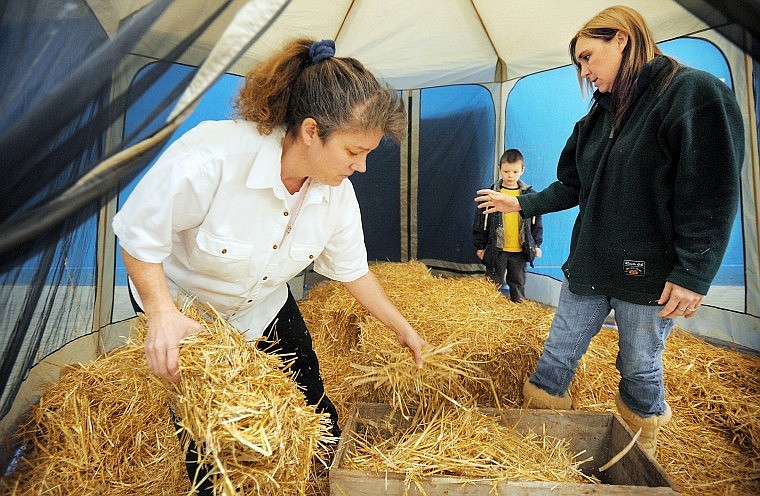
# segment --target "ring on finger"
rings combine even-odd
[[[686,310],[691,312],[695,312],[697,309],[695,308],[687,307]]]

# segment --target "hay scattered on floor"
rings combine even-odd
[[[1,492],[20,495],[63,494],[186,494],[189,485],[179,444],[167,409],[167,387],[146,369],[141,344],[130,344],[92,363],[72,367],[44,392],[41,402],[32,409],[30,418],[17,432],[28,449],[17,470],[0,482]],[[471,401],[481,407],[496,407],[494,396],[506,407],[520,406],[522,381],[533,371],[554,313],[531,301],[518,306],[505,298],[484,278],[434,278],[421,262],[373,264],[372,268],[391,298],[421,335],[445,354],[439,354],[441,372],[448,367],[446,357],[460,357],[459,370],[441,390],[457,402]],[[662,430],[658,460],[685,496],[760,494],[760,358],[716,347],[676,329],[668,342],[664,357],[667,399],[674,411],[673,420]],[[345,422],[353,402],[380,402],[405,406],[411,412],[410,394],[394,394],[391,379],[409,377],[416,370],[409,353],[397,343],[392,332],[366,313],[339,283],[325,283],[311,289],[307,299],[298,303],[313,336],[327,392]],[[617,332],[607,327],[593,340],[579,367],[570,390],[578,409],[615,411],[614,398],[619,376],[614,365],[617,352]],[[183,361],[187,375],[193,367],[208,369],[208,383],[223,389],[233,370],[222,360],[196,355]],[[257,431],[253,415],[228,430],[221,419],[187,426],[200,433],[200,425],[213,425],[229,439]],[[327,478],[310,473],[302,487],[308,496],[328,496]],[[360,377],[378,364],[391,373],[386,384],[361,383]],[[431,376],[423,375],[404,386],[407,391],[430,390]],[[257,439],[269,439],[288,439],[288,434],[267,434]],[[222,452],[222,441],[208,442]],[[195,402],[213,401],[194,397]],[[291,472],[303,475],[303,468]]]
[[[658,460],[685,495],[701,496],[712,495],[760,494],[760,448],[758,442],[760,422],[760,358],[720,348],[675,329],[664,353],[667,400],[674,411],[674,419],[662,431]],[[457,375],[447,389],[454,391],[466,390],[479,406],[495,406],[489,381],[472,378],[480,373],[491,379],[503,407],[520,406],[522,382],[534,369],[553,317],[552,311],[530,301],[517,305],[505,298],[485,278],[442,278],[432,276],[422,263],[410,262],[377,264],[371,267],[390,297],[419,333],[433,345],[457,344],[450,349],[466,362],[476,363],[480,372]],[[361,309],[339,283],[327,282],[314,287],[299,305],[313,335],[328,393],[345,421],[351,404],[358,401],[399,404],[391,389],[354,382],[362,368],[377,365],[414,368],[410,355],[398,345],[391,331]],[[580,363],[570,391],[577,409],[615,412],[614,396],[619,378],[615,365],[617,350],[617,332],[606,327],[594,340]]]
[[[760,447],[758,433],[760,426],[760,358],[715,346],[676,328],[668,340],[663,356],[666,399],[673,410],[673,420],[661,430],[657,459],[686,496],[714,495],[760,494]],[[571,386],[571,393],[580,409],[615,411],[614,400],[619,375],[614,365],[618,349],[617,331],[607,327],[592,341],[589,351],[580,364],[576,378]]]
[[[15,434],[26,449],[17,469],[0,485],[1,493],[22,496],[41,495],[146,495],[185,494],[189,489],[180,447],[169,415],[166,388],[146,367],[142,347],[125,346],[91,363],[67,366],[60,379],[45,390],[37,404],[33,406],[28,419]]]

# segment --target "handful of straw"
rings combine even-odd
[[[187,433],[197,443],[199,463],[209,467],[215,494],[257,494],[262,495],[305,494],[316,460],[326,464],[327,445],[335,441],[330,435],[329,415],[315,412],[315,407],[306,404],[304,395],[292,378],[287,365],[277,356],[269,354],[248,343],[243,335],[220,318],[204,321],[199,310],[187,309],[185,313],[203,324],[205,330],[184,340],[179,358],[181,380],[169,395],[173,410],[181,418],[180,423]]]
[[[459,406],[474,396],[465,386],[469,381],[490,381],[480,370],[479,363],[471,356],[458,354],[458,351],[464,351],[473,349],[466,338],[435,347],[429,346],[423,350],[423,368],[419,369],[412,362],[407,351],[390,342],[393,338],[386,334],[377,339],[388,341],[386,345],[378,347],[372,357],[370,365],[352,363],[351,366],[358,372],[348,377],[355,389],[367,385],[377,393],[378,399],[387,402],[407,416],[420,405],[438,404],[442,399]]]

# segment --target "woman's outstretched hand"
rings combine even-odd
[[[499,212],[506,213],[516,212],[522,210],[516,197],[508,195],[489,189],[483,189],[476,192],[479,196],[474,199],[478,204],[478,209],[484,209],[482,213],[487,214]]]

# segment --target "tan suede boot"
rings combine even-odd
[[[554,396],[532,384],[526,379],[523,388],[523,407],[534,409],[546,409],[567,410],[572,409],[572,400],[566,391],[563,396]]]
[[[672,412],[670,406],[666,404],[666,411],[661,415],[644,418],[631,411],[623,401],[619,393],[615,396],[615,402],[619,413],[622,418],[635,433],[640,428],[642,429],[637,442],[641,445],[642,449],[654,457],[656,452],[657,444],[657,436],[661,427],[665,425],[671,420]]]

